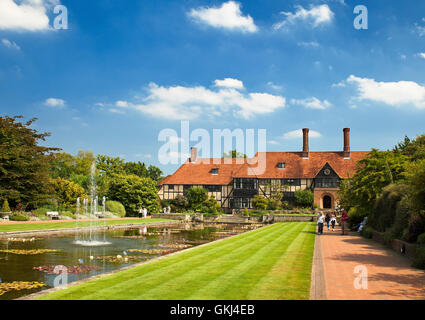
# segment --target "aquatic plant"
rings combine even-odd
[[[23,249],[10,249],[6,250],[0,250],[0,252],[13,254],[22,255],[36,255],[40,254],[56,252],[60,251],[61,250],[53,249],[31,249],[27,250]]]
[[[8,292],[13,291],[28,290],[37,289],[46,286],[46,284],[38,282],[14,281],[15,282],[7,283],[0,283],[0,296]]]

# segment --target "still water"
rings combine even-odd
[[[4,239],[0,239],[0,300],[14,299],[35,292],[53,287],[64,276],[60,276],[62,266],[66,267],[68,283],[128,266],[136,263],[146,261],[170,253],[238,234],[261,227],[261,225],[211,224],[196,224],[191,223],[170,226],[131,228],[132,229],[102,232],[98,236],[110,243],[109,245],[92,247],[87,247],[75,244],[75,234],[56,236],[51,236]],[[36,288],[28,288],[34,282],[45,286]]]

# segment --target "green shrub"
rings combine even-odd
[[[417,239],[417,243],[420,244],[425,244],[425,233],[423,233],[419,235]]]
[[[404,236],[408,236],[408,232],[404,233],[407,228],[408,230],[409,220],[411,216],[414,211],[412,202],[410,196],[404,196],[397,206],[395,215],[394,222],[387,232],[390,234],[392,239],[399,239],[404,240]]]
[[[76,218],[76,215],[71,212],[67,211],[62,211],[61,213],[60,211],[60,216],[68,217],[74,219]]]
[[[255,195],[252,200],[252,204],[255,209],[262,210],[266,210],[268,206],[268,199],[267,199],[263,196],[259,195]]]
[[[203,204],[207,199],[208,201],[208,190],[202,187],[191,187],[191,188],[185,191],[185,197],[187,198],[189,205],[190,208],[196,211],[202,209]]]
[[[397,209],[403,197],[407,195],[408,191],[408,186],[403,184],[391,184],[383,189],[380,197],[378,198],[370,216],[369,221],[370,225],[377,231],[384,232],[394,224]]]
[[[177,195],[171,202],[173,211],[176,212],[184,212],[184,211],[187,207],[188,209],[189,203],[186,197],[182,195]]]
[[[203,206],[204,210],[207,214],[217,215],[220,208],[220,207],[217,202],[217,201],[214,196],[210,196],[210,198],[209,198],[203,202]]]
[[[268,205],[267,209],[272,210],[277,210],[282,209],[282,201],[279,199],[271,199],[268,201]]]
[[[249,217],[250,215],[250,213],[246,207],[244,210],[244,211],[243,215]]]
[[[368,214],[358,207],[353,207],[349,210],[348,215],[348,223],[350,228],[354,227],[361,223],[363,220]]]
[[[298,190],[294,192],[295,200],[296,204],[305,207],[312,207],[312,206],[314,202],[314,195],[312,191],[308,189],[304,189],[306,190]]]
[[[365,227],[367,228],[361,229],[363,230],[359,233],[364,237],[370,239],[372,238],[373,233],[373,229],[369,226]]]
[[[9,216],[9,220],[14,221],[28,221],[30,220],[28,216],[24,214],[16,212],[17,213],[13,213]]]
[[[414,262],[413,263],[413,267],[415,267],[421,269],[425,269],[425,248],[423,247],[417,247],[416,249]]]
[[[121,217],[123,217],[126,215],[126,211],[124,207],[121,203],[117,201],[107,200],[105,204],[106,211],[110,212]]]
[[[425,219],[423,214],[413,214],[410,218],[408,228],[408,232],[406,236],[406,241],[413,243],[417,241],[417,239],[421,234],[425,232]]]
[[[4,199],[1,212],[11,212],[8,201],[6,200],[8,199]]]

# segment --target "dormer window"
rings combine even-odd
[[[285,163],[281,162],[279,163],[278,163],[277,167],[280,169],[285,169],[286,165]]]
[[[211,170],[211,174],[214,175],[218,175],[218,168],[214,168]]]

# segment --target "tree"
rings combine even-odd
[[[102,176],[107,175],[105,176],[109,176],[113,174],[123,174],[124,172],[124,160],[119,157],[112,157],[105,155],[98,155],[96,159],[96,166],[99,171],[99,174]]]
[[[208,192],[205,188],[201,187],[192,187],[186,191],[185,196],[188,200],[189,204],[189,207],[194,210],[198,210],[202,209],[202,206],[204,202],[208,199]]]
[[[356,173],[350,182],[349,190],[352,200],[352,204],[360,207],[370,212],[374,205],[376,200],[382,192],[383,188],[392,183],[396,183],[405,179],[408,161],[408,157],[398,152],[384,151],[380,151],[376,149],[372,149],[372,151],[364,158],[358,161],[358,165]]]
[[[22,116],[12,117],[0,117],[0,197],[7,198],[11,201],[12,206],[16,204],[19,199],[31,208],[45,201],[51,193],[49,186],[50,161],[52,158],[52,153],[61,149],[46,147],[38,144],[51,134],[47,133],[41,133],[29,127],[38,119],[35,118],[23,123],[19,122]]]
[[[224,151],[223,158],[247,158],[247,155],[243,153],[239,152],[236,150],[232,150],[227,153],[225,152]]]
[[[113,175],[109,181],[108,199],[118,201],[124,205],[127,215],[133,216],[137,215],[141,207],[143,207],[147,209],[149,213],[158,213],[160,208],[159,199],[157,192],[156,184],[151,178],[142,178],[135,175],[125,175],[121,174],[119,175]]]
[[[87,197],[85,191],[82,187],[75,183],[61,178],[52,180],[53,188],[56,194],[56,197],[59,203],[59,206],[65,208],[74,207],[76,204],[77,198],[83,198]]]
[[[260,210],[266,210],[268,206],[268,199],[261,195],[255,195],[252,200],[252,204],[255,209]]]
[[[410,192],[412,196],[414,203],[418,210],[425,210],[425,159],[413,163],[409,165],[407,177],[408,184],[410,187]]]
[[[314,195],[312,191],[308,189],[304,189],[306,190],[298,190],[294,192],[295,202],[299,205],[305,207],[310,207],[313,205],[314,201]]]
[[[75,157],[68,153],[63,152],[54,154],[50,163],[51,165],[51,169],[50,176],[55,179],[57,178],[61,178],[69,180],[71,176],[75,173],[76,161]]]
[[[405,135],[404,141],[399,143],[393,150],[394,152],[403,154],[404,155],[408,157],[413,161],[417,161],[420,160],[425,159],[425,135],[419,135],[415,139],[411,140],[406,136]]]
[[[160,178],[161,178],[162,172],[159,168],[152,165],[151,164],[148,168],[148,176],[153,180],[157,182],[159,182]]]

